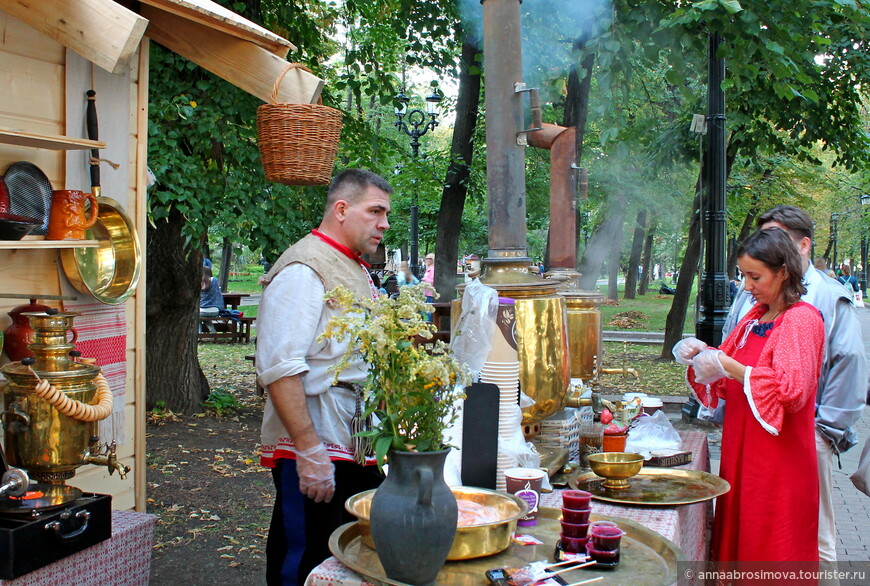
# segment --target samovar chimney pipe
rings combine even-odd
[[[489,252],[485,265],[507,264],[527,267],[530,263],[527,248],[525,169],[525,154],[523,146],[518,145],[517,133],[525,129],[523,113],[523,94],[517,92],[517,84],[522,84],[522,60],[520,14],[520,0],[482,0],[484,29],[484,63],[486,79],[485,105],[486,109],[487,181],[489,204]]]

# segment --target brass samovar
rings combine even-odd
[[[112,415],[111,393],[99,367],[86,359],[79,359],[73,343],[68,341],[75,313],[64,313],[51,309],[44,312],[25,312],[34,331],[34,342],[28,346],[34,357],[6,364],[0,370],[7,381],[4,391],[5,410],[2,414],[7,462],[12,466],[26,470],[33,479],[39,483],[60,484],[73,477],[77,468],[85,464],[108,466],[110,474],[117,470],[123,479],[130,468],[117,461],[115,443],[101,445],[97,433],[97,421]]]

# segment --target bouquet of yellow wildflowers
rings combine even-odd
[[[383,295],[374,300],[358,300],[347,288],[339,287],[326,293],[326,301],[332,307],[346,310],[330,320],[322,337],[336,339],[351,339],[351,347],[360,353],[369,366],[369,374],[364,388],[365,410],[362,417],[375,416],[371,429],[359,432],[358,436],[369,440],[379,464],[383,465],[390,450],[427,452],[444,450],[443,433],[456,419],[457,400],[464,397],[464,386],[470,382],[470,375],[466,367],[454,358],[448,346],[441,341],[429,342],[436,327],[424,317],[434,309],[426,301],[421,285],[402,287],[397,300]],[[333,368],[335,376],[349,365],[349,353]]]

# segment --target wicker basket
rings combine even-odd
[[[324,106],[319,99],[317,104],[297,104],[277,103],[278,89],[283,78],[290,69],[299,68],[311,72],[301,64],[291,62],[277,78],[273,89],[271,103],[261,105],[257,112],[257,123],[258,143],[265,175],[271,181],[291,185],[322,185],[330,182],[342,127],[342,113],[338,110]]]

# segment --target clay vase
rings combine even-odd
[[[406,452],[394,450],[388,455],[389,471],[386,479],[374,494],[370,513],[371,531],[377,553],[388,579],[416,586],[434,584],[440,570],[444,564],[454,541],[457,525],[458,511],[455,497],[443,478],[443,469],[446,457],[450,449],[437,452]]]
[[[19,361],[24,358],[33,357],[33,353],[29,350],[28,345],[34,341],[34,332],[30,325],[28,317],[20,314],[27,312],[33,312],[46,311],[50,306],[37,304],[35,299],[31,299],[29,304],[17,306],[7,313],[14,321],[4,332],[5,337],[3,348],[8,358],[12,361]]]
[[[69,240],[84,239],[86,235],[86,230],[94,225],[98,217],[98,205],[96,197],[92,194],[73,190],[55,190],[52,194],[52,201],[46,240]],[[86,209],[86,204],[89,200],[91,205],[88,216]]]

